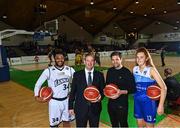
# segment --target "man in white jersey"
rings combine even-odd
[[[72,77],[75,71],[74,70],[74,69],[64,64],[65,61],[63,53],[59,51],[56,51],[54,54],[55,65],[47,68],[48,69],[45,69],[39,78],[35,85],[34,92],[35,99],[40,102],[47,102],[40,97],[39,96],[39,91],[43,83],[47,80],[48,84],[48,85],[53,91],[53,96],[51,100],[49,102],[49,117],[50,127],[58,127],[58,126],[62,121],[63,123],[63,127],[70,127],[70,123],[68,122],[72,119],[70,116],[68,112],[68,103],[69,97],[68,99],[69,89],[69,84],[71,83]]]

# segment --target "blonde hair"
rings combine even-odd
[[[138,48],[136,51],[136,57],[138,53],[143,52],[145,54],[147,61],[146,62],[146,66],[150,66],[155,67],[151,56],[149,52],[145,47],[140,47],[142,48]],[[136,61],[136,65],[139,65],[137,63]]]
[[[85,54],[85,61],[88,56],[94,57],[93,58],[95,61],[95,57],[93,53],[89,53]]]

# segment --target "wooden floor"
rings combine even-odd
[[[0,85],[0,127],[47,127],[49,126],[48,119],[48,108],[46,103],[39,103],[34,100],[33,93],[32,91],[14,82],[10,81],[8,82],[1,82]],[[180,59],[176,57],[166,57],[166,65],[165,67],[161,67],[160,58],[159,56],[153,56],[153,59],[158,70],[163,77],[163,72],[164,68],[169,67],[173,69],[174,73],[176,73],[180,72]],[[180,123],[177,121],[180,121],[180,117],[179,116],[171,115],[170,117],[168,116],[157,125],[157,127],[180,127]],[[43,69],[47,67],[47,64],[35,64],[31,65],[13,66],[13,68],[15,68],[28,71],[33,69],[34,70]],[[131,71],[134,65],[134,61],[133,56],[126,56],[124,59],[124,65],[128,67]],[[102,63],[102,66],[110,66],[110,59],[108,58],[103,58],[101,59]],[[70,61],[66,63],[69,65],[74,65],[74,61]],[[101,123],[100,126],[103,127],[109,127]],[[72,122],[72,126],[75,126],[75,122]],[[172,117],[174,118],[169,118]]]
[[[34,100],[33,93],[32,91],[14,82],[10,81],[8,82],[2,82],[0,88],[0,113],[1,117],[0,118],[0,127],[47,127],[49,126],[48,115],[48,104],[46,103],[39,103]],[[103,127],[109,127],[104,124],[100,123],[100,126]],[[75,125],[75,121],[73,121],[72,124],[73,128]]]

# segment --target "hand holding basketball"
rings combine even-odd
[[[36,99],[41,102],[46,102],[50,100],[53,94],[52,89],[49,87],[42,87],[39,92],[39,97]]]
[[[35,98],[38,102],[43,103],[48,102],[42,98],[43,97],[35,96]]]
[[[120,95],[120,89],[118,89],[116,94],[112,96],[110,96],[107,98],[113,99],[117,99]]]
[[[99,100],[101,100],[101,95],[99,95],[99,96],[96,100],[92,101],[89,102],[94,103],[101,101]]]

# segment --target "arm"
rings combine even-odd
[[[74,105],[73,107],[74,103],[76,94],[76,89],[77,87],[76,82],[79,82],[77,81],[77,77],[76,72],[73,77],[71,88],[71,90],[69,98],[69,110],[70,110],[74,109]]]
[[[100,91],[99,89],[101,96],[101,101],[104,97],[104,95],[103,90],[105,86],[105,82],[103,73],[100,73]]]
[[[167,88],[165,84],[160,75],[156,69],[152,67],[150,72],[151,76],[155,79],[158,85],[160,86],[161,90],[161,95],[158,107],[157,113],[160,115],[164,113],[164,104],[166,96],[167,90]]]
[[[34,96],[37,101],[42,102],[46,102],[40,97],[39,96],[39,91],[43,83],[48,79],[49,73],[48,69],[44,70],[43,72],[37,81],[35,85],[34,92]]]
[[[118,90],[118,94],[110,98],[115,99],[119,97],[119,96],[123,94],[127,94],[134,93],[136,90],[134,77],[132,73],[127,69],[125,68],[122,75],[123,75],[123,81],[125,81],[120,84],[122,84],[122,88]]]
[[[100,73],[98,78],[100,79],[99,88],[100,96],[97,100],[93,101],[90,102],[95,103],[101,101],[104,97],[104,95],[103,90],[105,86],[105,82],[103,73]]]
[[[73,76],[75,72],[75,71],[71,66],[70,68],[70,75],[69,82],[69,86],[68,90],[69,88],[68,93],[70,93],[71,89]]]
[[[133,74],[128,70],[127,71],[125,79],[126,77],[126,84],[125,82],[126,86],[125,84],[125,90],[127,90],[127,93],[130,94],[135,92],[136,90],[135,82]]]

